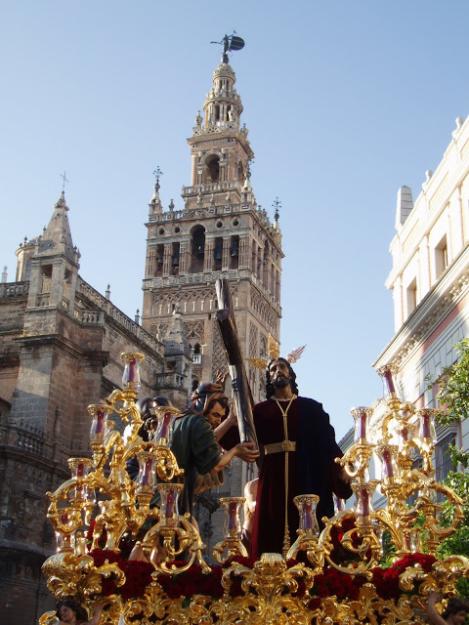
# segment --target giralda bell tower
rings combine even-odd
[[[224,350],[215,319],[216,301],[214,284],[217,278],[224,277],[229,281],[241,345],[246,357],[266,357],[268,336],[279,340],[282,248],[278,209],[276,204],[273,222],[256,201],[250,180],[250,161],[255,157],[249,141],[247,127],[241,124],[242,102],[235,88],[236,76],[228,61],[231,38],[226,38],[222,61],[212,74],[212,85],[203,105],[203,116],[198,112],[189,142],[191,153],[192,183],[182,189],[182,207],[176,207],[172,199],[166,211],[161,204],[159,178],[157,174],[154,195],[149,205],[146,265],[144,282],[143,325],[146,330],[164,340],[173,327],[175,319],[182,320],[185,337],[192,350],[192,383],[212,380],[217,369],[226,366]],[[255,400],[263,399],[263,374],[247,364],[248,375]]]

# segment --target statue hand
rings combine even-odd
[[[248,442],[244,443],[239,443],[235,448],[235,455],[243,460],[247,462],[252,463],[259,457],[259,451],[253,442]]]

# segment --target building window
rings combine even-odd
[[[205,244],[205,227],[198,225],[191,230],[191,257],[190,272],[193,273],[203,271],[204,266]]]
[[[159,243],[156,247],[156,259],[155,276],[161,276],[163,272],[164,250],[164,245]]]
[[[451,461],[449,450],[450,446],[455,444],[455,434],[451,433],[436,444],[435,451],[435,476],[437,481],[440,482],[445,479],[450,471],[454,471],[456,468]]]
[[[417,282],[415,278],[408,286],[406,292],[407,316],[409,316],[415,309],[417,305]]]
[[[213,268],[214,270],[218,271],[222,269],[223,251],[223,237],[218,237],[214,239],[213,261],[214,259]]]
[[[172,276],[173,275],[178,275],[179,273],[180,257],[180,243],[175,241],[172,245],[171,269]]]
[[[192,360],[193,364],[197,364],[197,365],[201,364],[202,359],[201,346],[199,343],[196,343],[193,348]]]
[[[220,168],[219,157],[216,155],[212,155],[207,159],[206,164],[206,178],[205,182],[214,183],[219,181],[220,172]]]
[[[439,279],[446,269],[448,265],[448,254],[447,239],[445,235],[436,247],[434,255],[435,265],[435,279]]]
[[[231,236],[230,247],[230,269],[237,269],[239,264],[239,235]]]

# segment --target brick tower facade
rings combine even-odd
[[[191,150],[192,168],[191,185],[182,188],[183,207],[177,210],[172,199],[167,211],[163,209],[159,194],[159,176],[149,208],[146,266],[143,284],[144,297],[142,325],[147,331],[164,341],[174,313],[180,315],[192,352],[192,383],[213,379],[216,370],[226,365],[224,350],[215,319],[216,304],[214,284],[217,278],[224,277],[229,281],[241,345],[246,358],[266,356],[269,333],[278,341],[281,312],[280,296],[282,249],[277,210],[273,224],[256,201],[250,181],[250,163],[254,155],[248,139],[248,130],[240,121],[243,107],[235,86],[235,74],[226,57],[212,74],[212,85],[203,105],[203,116],[198,112],[192,134],[188,141]],[[262,397],[262,375],[253,368],[248,368],[248,374],[255,401]]]

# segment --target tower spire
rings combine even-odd
[[[160,178],[163,174],[159,164],[153,172],[155,179],[154,192],[149,205],[151,213],[162,213],[162,207],[159,193],[160,187]]]
[[[77,265],[80,255],[78,250],[73,244],[68,215],[69,208],[67,205],[65,197],[65,192],[62,188],[59,198],[55,204],[52,216],[47,226],[43,232],[39,244],[38,255],[62,254],[73,263]],[[64,185],[66,179],[64,173]]]

